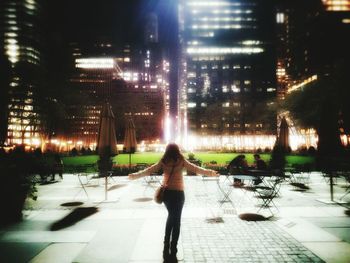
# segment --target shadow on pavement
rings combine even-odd
[[[295,187],[296,188],[292,190],[296,191],[305,191],[310,190],[310,187],[302,183],[291,183],[289,184]]]
[[[240,214],[239,217],[241,220],[250,221],[266,221],[270,219],[268,217],[264,217],[263,215],[252,213],[242,213],[244,214]]]
[[[60,220],[52,224],[50,228],[51,231],[56,231],[71,226],[80,221],[98,212],[98,208],[96,207],[79,207],[81,208],[76,208],[69,214]]]
[[[153,200],[153,198],[143,197],[142,198],[138,198],[132,200],[135,202],[147,202]]]
[[[118,189],[126,186],[126,184],[117,184],[119,185],[114,185],[108,188],[108,191],[110,191]]]
[[[83,204],[83,202],[65,202],[67,203],[62,203],[61,206],[66,207],[79,206]]]
[[[222,217],[213,217],[215,218],[210,218],[206,219],[206,222],[209,223],[224,223],[224,221]]]

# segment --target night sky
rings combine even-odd
[[[139,43],[142,39],[142,27],[144,23],[144,17],[150,12],[155,12],[159,17],[159,32],[160,42],[166,46],[172,44],[176,36],[170,29],[175,26],[177,22],[175,18],[175,1],[153,0],[104,0],[100,1],[94,0],[57,0],[55,1],[50,1],[48,12],[50,23],[50,31],[55,34],[61,35],[66,41],[76,41],[93,40],[99,37],[104,37],[111,38],[116,44],[131,43]]]
[[[111,40],[120,50],[126,44],[137,45],[142,44],[143,36],[143,27],[146,15],[152,12],[158,14],[159,34],[159,41],[168,57],[171,63],[170,79],[170,89],[171,95],[170,106],[171,112],[175,114],[177,110],[177,98],[178,74],[177,63],[171,62],[178,61],[178,38],[177,1],[175,0],[66,0],[49,1],[46,14],[48,22],[47,27],[47,34],[49,43],[50,63],[51,71],[54,76],[58,72],[66,72],[65,66],[66,64],[62,59],[64,56],[64,50],[70,42],[74,42],[91,44],[101,39]]]

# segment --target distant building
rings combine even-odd
[[[39,115],[39,109],[37,105],[37,97],[39,88],[43,88],[43,42],[43,33],[41,29],[42,19],[42,6],[40,0],[2,0],[0,6],[0,42],[1,52],[6,56],[11,66],[11,71],[9,93],[7,105],[7,143],[11,145],[16,144],[22,144],[40,146],[41,125]]]
[[[115,80],[120,79],[121,72],[114,58],[105,58],[81,58],[75,59],[75,72],[70,79],[71,87],[75,93],[78,93],[81,99],[75,104],[69,106],[69,113],[67,117],[68,124],[65,138],[73,142],[71,143],[94,148],[96,142],[99,124],[99,119],[103,104],[106,100],[110,98],[115,89]]]
[[[146,16],[146,18],[144,28],[144,41],[146,44],[153,43],[158,43],[158,18],[156,14],[152,13],[151,13]]]
[[[140,143],[142,141],[149,143],[158,141],[159,142],[164,140],[164,130],[166,114],[165,105],[165,96],[164,91],[159,87],[152,87],[148,86],[142,87],[135,87],[135,85],[123,81],[122,83],[115,82],[115,90],[111,97],[112,107],[116,117],[116,123],[117,137],[120,143],[122,143],[124,138],[126,121],[130,115],[135,123],[137,141]]]
[[[276,8],[277,38],[277,71],[278,91],[282,98],[287,91],[296,89],[304,83],[308,83],[317,80],[317,77],[328,75],[332,72],[332,68],[337,61],[349,57],[350,52],[348,48],[350,44],[349,38],[346,36],[350,34],[350,1],[321,1],[317,0],[301,1],[294,1],[282,0],[277,3]]]
[[[275,19],[272,1],[209,1],[181,1],[180,8],[180,32],[182,48],[181,71],[180,69],[181,87],[179,94],[179,108],[180,126],[184,137],[192,136],[203,137],[217,136],[210,138],[222,142],[221,138],[230,136],[273,135],[276,129],[275,116],[267,114],[267,105],[276,95],[276,85],[275,66],[276,62],[274,42],[274,29]]]
[[[166,74],[168,67],[162,59],[162,52],[155,52],[152,48],[158,44],[154,43],[147,47],[136,48],[125,45],[123,49],[117,49],[107,41],[105,42],[97,42],[91,45],[87,44],[81,45],[77,43],[70,45],[75,64],[70,81],[71,89],[78,93],[81,98],[79,102],[69,107],[70,111],[67,119],[69,123],[65,138],[73,144],[93,148],[95,147],[98,129],[99,116],[104,102],[108,100],[111,105],[116,118],[116,129],[118,142],[122,143],[124,136],[126,118],[132,116],[136,127],[137,141],[163,141],[166,115],[166,97],[167,83]]]

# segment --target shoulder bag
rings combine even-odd
[[[166,188],[164,185],[162,185],[156,189],[154,197],[154,201],[159,204],[162,204],[164,197],[164,192]],[[172,176],[175,165],[172,168],[171,172],[167,181],[165,185],[167,185],[170,180],[171,176]]]

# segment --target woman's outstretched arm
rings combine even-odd
[[[210,176],[218,176],[218,175],[217,171],[212,170],[203,168],[193,164],[186,160],[184,160],[184,167],[188,170],[193,172],[197,174],[205,175]]]
[[[134,180],[140,178],[144,176],[149,175],[160,170],[161,166],[161,161],[160,161],[143,170],[128,175],[129,179]]]

